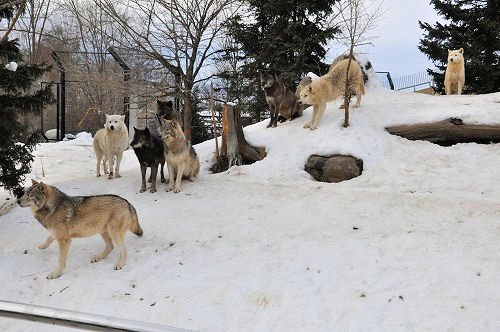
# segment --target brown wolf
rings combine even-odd
[[[126,200],[115,195],[79,196],[69,196],[52,186],[32,180],[32,186],[16,201],[23,207],[30,207],[34,216],[50,234],[45,241],[38,248],[44,250],[56,239],[59,247],[58,267],[48,275],[48,279],[58,278],[62,273],[65,266],[69,248],[73,237],[86,237],[100,233],[105,243],[105,250],[92,258],[91,263],[96,262],[106,257],[113,249],[113,243],[120,248],[120,257],[114,268],[118,270],[124,266],[126,258],[126,249],[124,243],[125,233],[129,230],[140,237],[144,233],[139,224],[135,208]]]
[[[337,62],[337,64],[331,68],[329,72],[302,89],[300,93],[300,101],[302,104],[313,105],[313,115],[311,121],[305,124],[304,128],[316,129],[324,114],[327,102],[332,101],[344,95],[348,59],[344,59]],[[354,106],[357,109],[360,105],[361,99],[365,92],[362,71],[360,66],[356,61],[352,61],[349,70],[349,95],[357,95],[357,100]]]
[[[161,120],[162,124],[160,128],[160,133],[165,146],[165,158],[167,163],[169,175],[169,181],[167,191],[173,191],[176,193],[180,192],[180,187],[182,178],[188,178],[191,182],[195,181],[196,177],[199,173],[200,169],[200,162],[196,153],[189,140],[186,139],[179,124],[176,120],[166,120],[162,118]],[[176,178],[174,183],[174,177]]]
[[[458,50],[448,50],[448,59],[447,68],[445,72],[445,79],[444,83],[446,95],[456,94],[461,96],[462,91],[465,81],[465,68],[464,64],[463,47]]]
[[[301,116],[304,110],[304,107],[298,103],[298,97],[284,85],[283,81],[279,79],[275,70],[260,72],[261,84],[264,90],[267,104],[268,104],[271,116],[270,121],[267,127],[277,127],[278,115],[281,119],[281,122],[294,119]]]

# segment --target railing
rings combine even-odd
[[[0,317],[14,318],[36,322],[41,322],[60,326],[84,329],[88,331],[113,331],[142,332],[193,332],[193,331],[166,326],[136,321],[116,318],[61,309],[40,306],[6,301],[0,301]]]
[[[377,72],[377,74],[385,74],[388,80],[381,80],[383,86],[392,90],[402,91],[411,89],[416,92],[418,88],[432,87],[433,83],[433,77],[425,71],[423,72],[401,76],[396,78],[392,78],[389,72]]]

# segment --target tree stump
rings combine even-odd
[[[360,176],[363,170],[363,161],[352,156],[338,155],[327,156],[312,155],[309,158],[305,166],[305,170],[312,175],[315,180],[323,182],[336,183],[348,180]]]
[[[254,147],[247,142],[244,135],[241,118],[241,110],[239,107],[233,108],[228,107],[228,105],[223,105],[223,112],[222,135],[222,144],[220,153],[220,157],[216,157],[216,162],[211,166],[211,171],[215,173],[222,172],[229,169],[233,165],[242,165],[251,164],[262,159],[266,156],[265,147]]]
[[[500,125],[478,125],[464,124],[462,120],[458,118],[452,118],[433,123],[406,125],[387,127],[386,129],[389,133],[412,140],[424,140],[444,146],[450,146],[459,143],[469,143],[473,142],[481,144],[500,143]]]

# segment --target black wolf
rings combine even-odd
[[[274,70],[269,71],[264,71],[260,73],[261,84],[265,93],[266,101],[269,107],[271,118],[267,127],[277,127],[278,115],[281,123],[287,120],[291,120],[301,116],[305,107],[304,107],[298,103],[298,99],[293,92],[289,90],[279,78]]]
[[[164,175],[164,166],[165,162],[164,149],[164,144],[160,137],[150,132],[150,130],[146,127],[143,131],[134,127],[134,138],[130,144],[134,150],[140,164],[142,177],[142,182],[140,192],[146,191],[146,183],[145,179],[147,166],[151,168],[151,174],[148,182],[151,182],[150,192],[152,193],[156,192],[156,181],[158,166],[161,165],[161,169],[160,171],[162,183],[166,182]]]
[[[173,103],[172,101],[168,101],[164,102],[164,101],[157,100],[157,112],[158,116],[167,120],[174,120],[178,121],[177,113],[175,111],[173,107]]]

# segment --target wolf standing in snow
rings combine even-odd
[[[463,53],[464,51],[462,47],[458,50],[448,50],[448,60],[444,83],[446,95],[456,94],[461,95],[462,91],[465,81],[465,70]]]
[[[313,105],[313,115],[311,120],[304,125],[304,128],[316,129],[324,114],[327,102],[332,101],[344,95],[346,79],[346,73],[349,59],[344,59],[339,61],[333,66],[332,66],[327,74],[312,82],[300,91],[300,101],[302,104]],[[356,95],[357,99],[356,103],[353,107],[358,108],[365,91],[362,71],[360,65],[355,61],[351,61],[349,72],[349,94]]]
[[[287,120],[292,120],[303,115],[304,107],[298,103],[298,99],[293,92],[289,90],[279,78],[274,70],[261,72],[260,73],[261,84],[264,90],[266,99],[270,112],[271,118],[267,127],[277,127],[278,115],[281,119],[280,122],[284,122]]]
[[[140,191],[141,193],[146,191],[146,173],[147,167],[151,167],[151,172],[149,180],[147,181],[151,183],[150,193],[156,192],[156,181],[158,168],[159,164],[161,166],[160,173],[162,183],[166,182],[164,175],[164,167],[165,161],[164,150],[164,146],[163,142],[159,136],[152,133],[147,126],[143,131],[134,127],[134,136],[132,142],[130,143],[139,161],[141,170],[142,181]]]
[[[79,196],[69,196],[52,186],[32,180],[32,186],[16,201],[23,207],[30,207],[34,216],[50,234],[44,242],[38,248],[42,250],[48,248],[55,239],[58,243],[59,249],[58,267],[48,275],[47,279],[54,279],[59,277],[65,268],[67,256],[71,242],[73,237],[85,237],[100,234],[106,244],[103,252],[94,256],[90,261],[93,263],[103,259],[113,250],[114,244],[120,248],[120,257],[114,268],[118,270],[124,266],[126,258],[126,249],[124,243],[125,234],[129,230],[138,236],[142,236],[143,231],[139,223],[135,208],[126,200],[115,195]]]
[[[176,193],[180,192],[180,186],[183,178],[187,178],[192,182],[195,180],[200,170],[200,161],[194,149],[191,145],[190,141],[186,139],[179,124],[176,120],[168,120],[161,118],[161,123],[160,132],[165,148],[165,158],[167,163],[169,175],[169,179],[167,191],[173,191]]]
[[[119,170],[120,170],[120,165],[124,151],[128,148],[128,131],[124,122],[125,116],[123,115],[106,115],[106,121],[103,128],[96,132],[93,142],[93,146],[97,159],[97,164],[96,169],[98,177],[101,176],[100,169],[101,160],[103,160],[103,165],[106,175],[106,163],[109,163],[109,179],[113,179],[113,168],[114,164],[113,157],[116,156],[116,164],[115,175],[117,178],[121,177]]]

